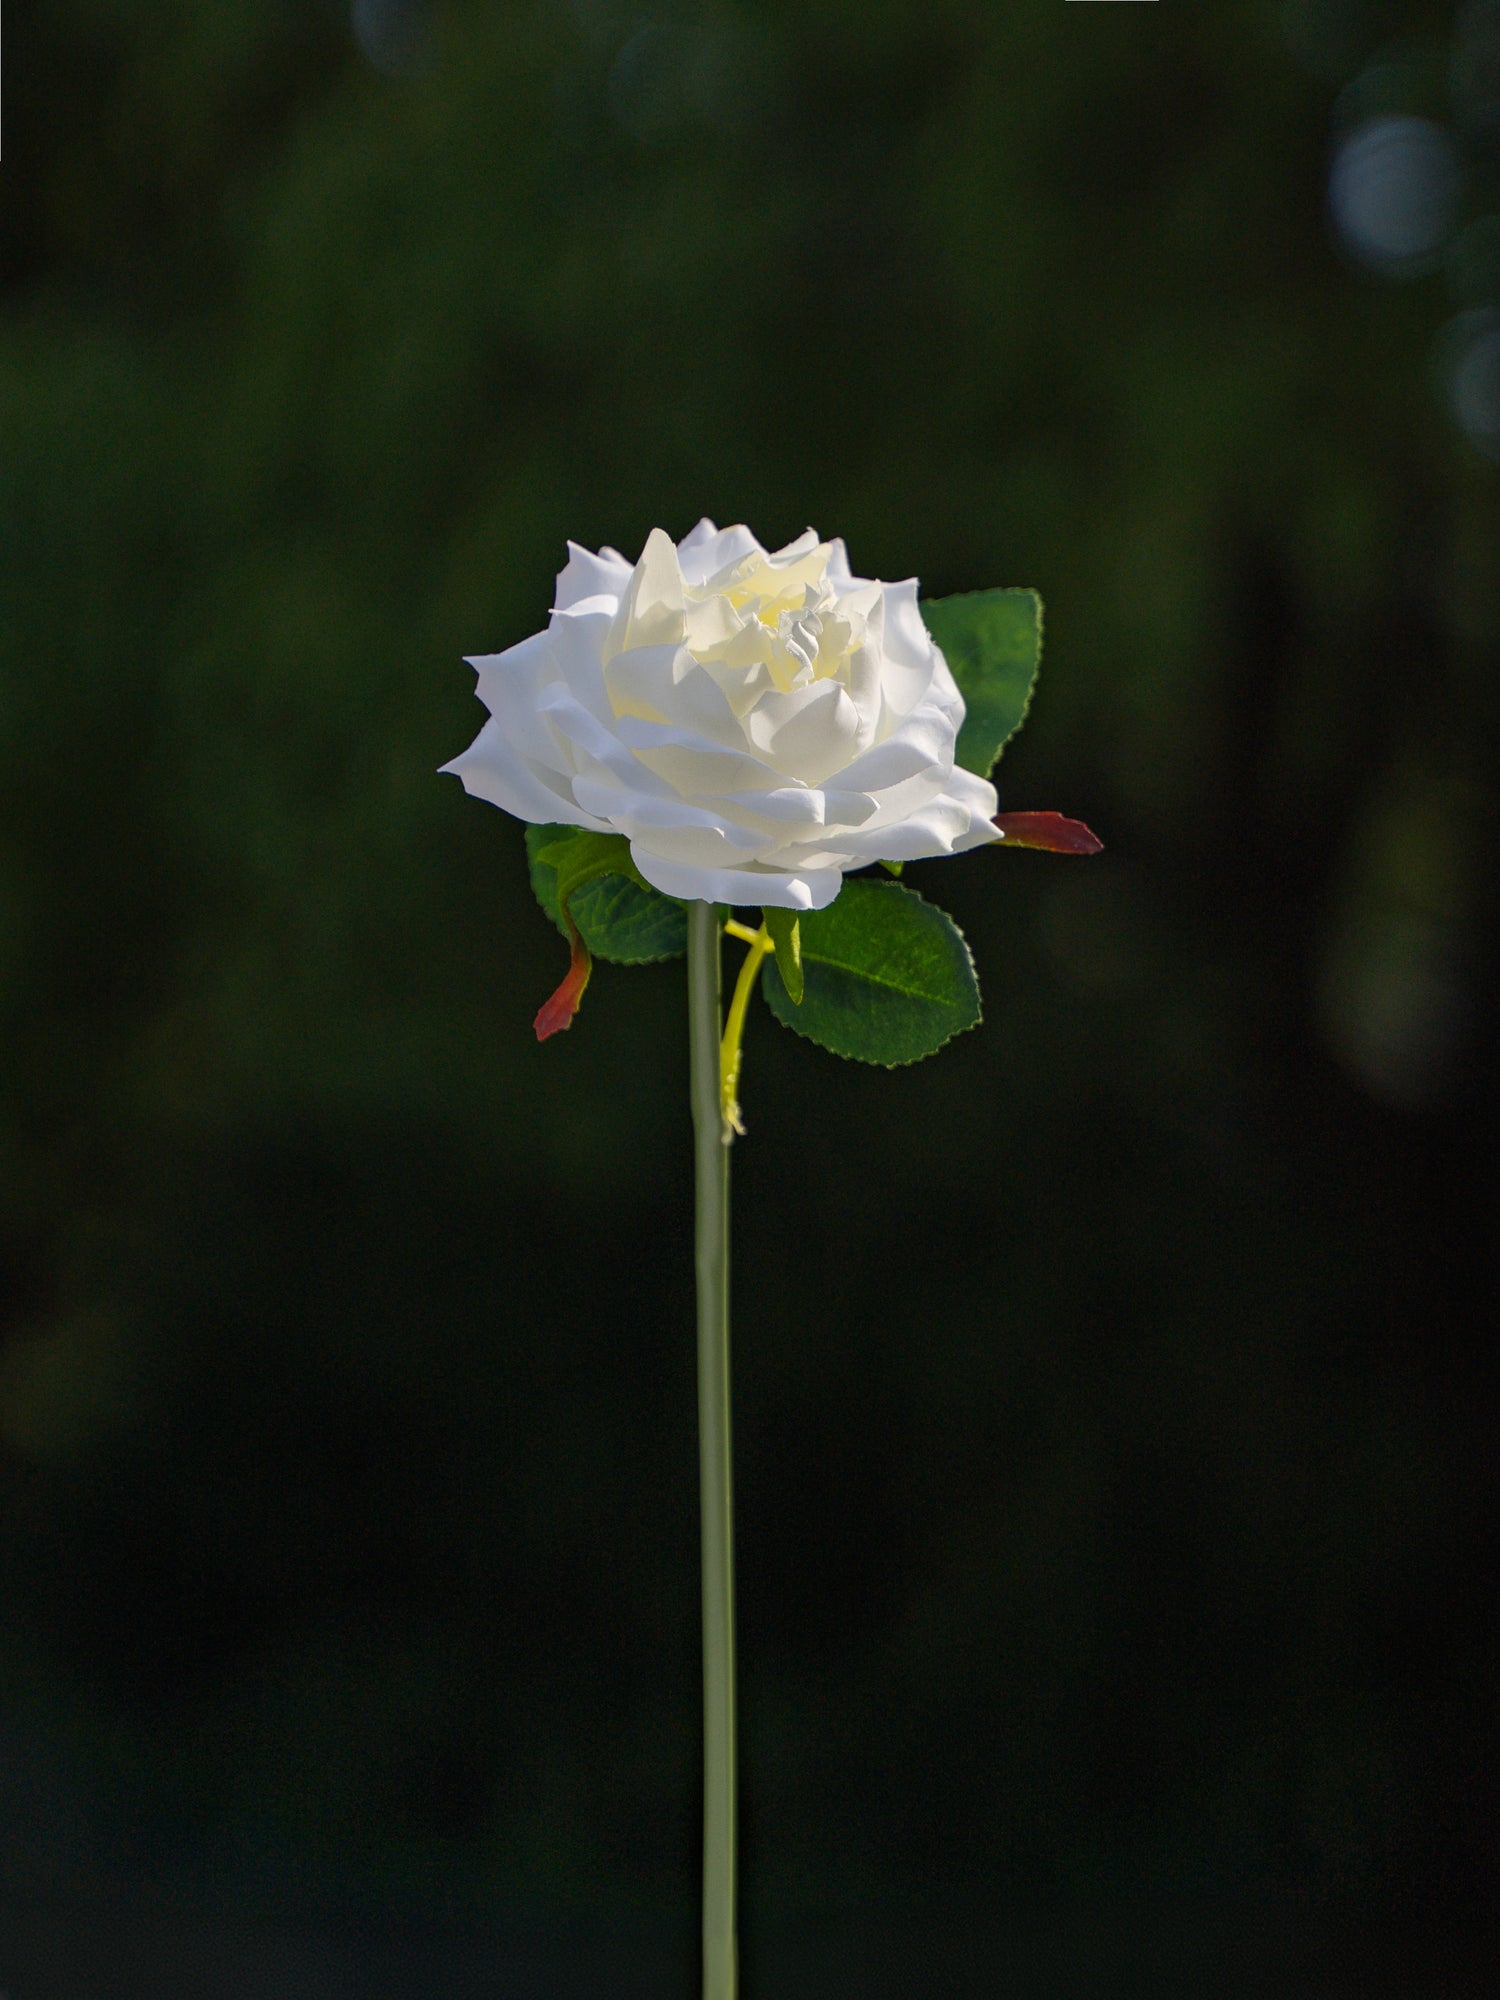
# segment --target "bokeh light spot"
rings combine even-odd
[[[1450,232],[1460,187],[1459,167],[1453,143],[1444,129],[1427,119],[1401,113],[1373,118],[1358,127],[1339,147],[1330,173],[1329,202],[1333,222],[1346,246],[1364,262],[1390,275],[1403,276],[1425,269]]]
[[[1452,415],[1471,442],[1492,459],[1500,461],[1500,310],[1481,310],[1460,315],[1447,332],[1445,343],[1452,357],[1448,365],[1447,390]]]

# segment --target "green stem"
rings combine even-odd
[[[690,1089],[695,1136],[696,1256],[704,1704],[703,1933],[703,2000],[735,2000],[737,1989],[735,1683],[729,1357],[729,1149],[720,1112],[720,913],[714,905],[695,901],[688,911],[688,972],[690,1027]]]

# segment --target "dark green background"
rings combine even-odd
[[[1077,5],[1060,0],[452,0],[369,63],[332,0],[10,0],[0,192],[0,1985],[9,2000],[692,1993],[696,1881],[696,1501],[682,968],[599,969],[574,1032],[539,1049],[528,1026],[565,956],[528,892],[520,828],[434,775],[482,719],[462,659],[537,628],[568,538],[637,552],[649,527],[744,520],[771,546],[812,525],[847,538],[856,570],[950,590],[1034,584],[1048,607],[1041,693],[999,773],[1003,805],[1085,817],[1109,846],[1097,862],[989,852],[909,872],[972,941],[987,1021],[927,1065],[888,1076],[843,1067],[755,1013],[735,1169],[746,1996],[1480,1996],[1496,1941],[1493,817],[1500,595],[1497,474],[1450,425],[1428,359],[1452,300],[1441,272],[1391,285],[1342,257],[1322,205],[1336,93],[1389,39],[1440,74],[1450,7]]]

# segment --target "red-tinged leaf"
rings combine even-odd
[[[536,1014],[534,1025],[537,1041],[544,1041],[557,1032],[568,1029],[579,1007],[592,970],[592,961],[587,947],[569,915],[567,919],[571,937],[571,960],[568,972],[558,987]]]
[[[1015,812],[996,815],[993,822],[1003,835],[1007,844],[1067,854],[1090,855],[1102,851],[1103,844],[1084,823],[1067,818],[1055,812]]]

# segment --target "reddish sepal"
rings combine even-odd
[[[1084,823],[1067,818],[1055,812],[1016,812],[996,815],[992,823],[1002,832],[1007,844],[1068,854],[1089,855],[1102,851],[1103,844]]]
[[[569,969],[562,982],[537,1013],[534,1025],[537,1041],[544,1041],[557,1032],[569,1029],[579,1007],[592,970],[591,956],[580,934],[569,916],[568,920],[571,936],[571,959]]]

